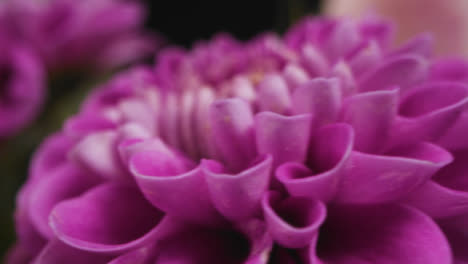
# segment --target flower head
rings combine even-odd
[[[155,51],[160,42],[156,36],[142,31],[143,20],[145,15],[142,5],[136,1],[112,0],[102,0],[98,1],[88,0],[81,1],[67,0],[50,0],[42,1],[20,0],[8,0],[0,5],[0,22],[8,33],[21,40],[32,45],[40,55],[47,67],[53,70],[59,70],[65,68],[77,68],[92,67],[96,69],[106,69],[123,65],[145,57]]]
[[[80,113],[68,120],[61,131],[47,139],[37,152],[31,165],[29,179],[18,195],[16,216],[18,240],[10,255],[10,264],[33,259],[37,263],[410,263],[439,264],[467,260],[462,247],[468,240],[462,229],[467,227],[468,205],[467,172],[468,144],[464,137],[468,129],[466,106],[468,102],[467,64],[459,61],[433,62],[430,57],[431,38],[425,35],[416,37],[397,49],[390,49],[392,27],[374,18],[361,21],[336,20],[316,18],[306,19],[290,30],[284,38],[267,33],[246,43],[240,43],[225,35],[197,44],[193,50],[169,49],[159,55],[155,68],[137,68],[118,76],[93,93],[83,105]]]
[[[33,52],[27,47],[1,34],[0,35],[0,45],[2,52],[0,55],[0,139],[3,139],[17,132],[29,123],[36,115],[43,102],[45,91],[44,71],[43,66]]]

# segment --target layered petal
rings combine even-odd
[[[302,197],[289,197],[284,200],[278,192],[269,192],[264,195],[262,202],[262,206],[266,222],[274,240],[283,247],[292,248],[302,248],[307,246],[317,239],[320,226],[324,222],[326,215],[326,208],[324,204],[317,200],[313,200]]]
[[[302,114],[309,113],[314,116],[314,125],[319,126],[333,122],[337,120],[339,112],[341,109],[342,90],[338,79],[334,78],[330,79],[316,78],[302,85],[295,90],[292,96],[293,98],[293,114]]]
[[[415,54],[419,55],[423,57],[431,57],[432,48],[434,40],[432,35],[428,33],[424,33],[414,37],[406,42],[397,49],[388,54],[390,56],[397,56],[407,54]],[[432,79],[432,74],[431,77]]]
[[[464,82],[464,83],[468,82],[468,64],[465,60],[452,58],[453,59],[445,59],[439,60],[432,64],[430,70],[430,76],[431,80],[438,81],[449,81]]]
[[[236,99],[227,99],[218,101],[212,104],[210,111],[210,119],[213,130],[213,139],[218,149],[222,159],[229,169],[236,171],[245,168],[255,157],[256,153],[254,141],[254,117],[249,105],[242,99],[234,98]]]
[[[93,132],[112,129],[116,128],[116,123],[112,120],[104,116],[93,114],[72,117],[67,120],[64,125],[64,131],[67,136],[74,138],[79,139]]]
[[[120,161],[117,150],[117,144],[119,136],[117,132],[112,130],[93,133],[82,139],[79,143],[75,145],[70,157],[85,168],[86,168],[91,172],[105,179],[121,179],[125,177],[125,172]]]
[[[358,47],[356,51],[350,55],[347,59],[351,68],[353,73],[358,77],[362,76],[362,75],[370,70],[377,65],[381,60],[383,56],[382,51],[378,43],[374,41],[370,41],[362,44]]]
[[[255,115],[255,134],[257,149],[260,154],[271,154],[273,158],[273,168],[285,162],[292,161],[302,162],[305,161],[310,139],[313,119],[311,114],[307,114],[291,116],[285,116],[269,112],[263,112]]]
[[[353,263],[357,264],[372,263],[435,263],[452,263],[452,257],[450,247],[444,235],[439,228],[429,217],[414,209],[398,205],[381,205],[379,206],[361,206],[329,207],[328,216],[320,232],[316,250],[310,249],[310,263],[344,264]]]
[[[151,243],[142,247],[121,255],[112,260],[113,261],[108,262],[108,264],[145,264],[154,263],[151,261],[153,261],[158,251],[156,245],[157,247],[157,243]]]
[[[32,159],[31,165],[29,171],[29,175],[32,180],[41,178],[46,177],[52,173],[56,169],[62,166],[67,163],[67,155],[75,142],[69,138],[61,133],[57,133],[50,136],[42,143],[34,155]]]
[[[362,92],[379,90],[383,90],[397,86],[404,92],[416,84],[424,80],[427,75],[428,62],[424,59],[418,56],[412,55],[405,55],[393,58],[390,58],[361,77],[358,83],[358,90]]]
[[[258,102],[260,111],[271,111],[279,114],[283,114],[287,113],[290,109],[292,103],[291,102],[288,85],[284,79],[279,75],[269,75],[264,78],[257,88],[258,90]]]
[[[101,182],[100,178],[82,171],[78,167],[71,164],[67,164],[51,173],[47,178],[37,183],[31,191],[29,198],[31,201],[28,208],[31,220],[34,225],[41,234],[43,236],[49,239],[53,238],[53,232],[49,226],[49,215],[56,204],[64,200],[75,197],[81,194],[85,191]]]
[[[468,141],[464,139],[465,135],[468,130],[468,111],[465,110],[458,118],[455,122],[449,129],[445,131],[444,135],[440,137],[437,141],[437,143],[447,149],[451,150],[455,150],[468,149]]]
[[[106,183],[91,189],[80,197],[61,202],[54,208],[50,216],[50,224],[57,237],[62,241],[72,247],[90,252],[111,253],[115,254],[125,252],[153,241],[169,229],[164,217],[164,213],[154,207],[146,201],[137,188],[130,186],[112,183]]]
[[[468,183],[467,179],[468,171],[468,151],[462,151],[454,152],[454,161],[440,170],[431,180],[419,188],[413,191],[403,198],[404,202],[419,209],[434,218],[439,219],[454,216],[468,212]]]
[[[265,232],[265,226],[257,220],[254,220],[244,227],[232,229],[213,229],[195,228],[189,229],[163,240],[158,247],[158,253],[153,263],[157,264],[184,263],[221,263],[232,264],[236,263],[257,264],[266,264],[268,260],[267,254],[271,248],[271,240]]]
[[[419,143],[414,145],[410,145],[394,149],[386,155],[376,155],[353,151],[350,158],[350,165],[347,169],[340,183],[336,199],[337,202],[346,203],[372,203],[370,204],[391,202],[401,198],[422,185],[441,168],[450,163],[453,159],[451,154],[445,150],[435,145],[428,143]]]
[[[204,169],[205,178],[209,193],[213,204],[220,213],[229,220],[236,221],[244,220],[252,217],[259,213],[260,206],[260,202],[263,195],[268,189],[270,182],[270,177],[272,170],[272,157],[269,155],[260,158],[250,167],[237,174],[230,174],[222,171],[222,166],[214,170],[212,164],[203,163],[207,165]]]
[[[346,99],[343,106],[342,120],[352,125],[355,133],[355,150],[373,153],[377,153],[386,147],[385,145],[390,136],[389,132],[392,126],[397,113],[398,93],[398,89],[386,91],[377,91],[358,94]]]
[[[468,254],[466,250],[466,246],[468,242],[468,233],[466,229],[466,224],[468,220],[468,214],[464,214],[439,221],[438,223],[441,227],[449,242],[453,252],[454,256],[454,264],[463,264],[468,263]]]
[[[311,77],[315,77],[322,76],[329,70],[330,66],[328,61],[323,54],[318,51],[317,48],[310,44],[306,44],[302,49],[300,60],[301,64]]]
[[[393,144],[407,144],[416,140],[423,140],[434,141],[441,137],[457,120],[468,104],[468,86],[460,83],[441,82],[443,83],[428,83],[414,89],[403,97],[400,102],[398,119],[395,122],[392,131],[392,140]]]
[[[170,149],[160,141],[154,148],[140,151],[135,153],[129,160],[129,167],[145,197],[156,207],[171,215],[190,221],[194,221],[199,223],[212,224],[219,221],[219,216],[212,204],[205,179],[205,174],[203,168],[208,168],[215,171],[219,168],[219,164],[208,161],[203,164],[196,166],[190,161],[181,156]]]
[[[335,195],[340,181],[346,167],[352,151],[354,139],[354,134],[352,128],[346,124],[333,124],[321,128],[314,137],[310,150],[310,156],[307,162],[309,168],[300,163],[292,162],[281,165],[276,171],[276,177],[286,188],[289,193],[293,196],[302,196],[327,201],[331,200]]]
[[[51,240],[47,245],[41,252],[32,262],[32,264],[58,264],[62,263],[79,264],[85,263],[94,264],[106,264],[113,257],[96,253],[78,249],[70,246],[58,240]]]
[[[23,245],[21,243],[17,243],[11,247],[6,254],[3,261],[6,263],[11,264],[24,264],[31,263],[32,259],[36,256],[34,254]]]
[[[335,25],[332,31],[329,35],[327,40],[324,44],[324,48],[327,55],[329,59],[333,62],[340,58],[345,56],[349,54],[360,42],[359,29],[355,22],[350,20],[346,20],[342,22]]]

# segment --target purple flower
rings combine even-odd
[[[23,41],[32,45],[41,56],[45,64],[52,70],[61,70],[65,68],[78,68],[91,67],[99,69],[106,69],[126,64],[145,57],[155,51],[160,43],[158,37],[142,30],[145,14],[143,6],[136,1],[114,0],[102,0],[98,1],[90,0],[75,1],[71,0],[52,0],[42,1],[20,0],[8,0],[0,6],[0,21],[11,35]]]
[[[28,124],[37,114],[43,102],[45,93],[44,70],[37,58],[30,49],[0,34],[0,45],[2,52],[0,56],[0,139],[3,139],[17,132]]]
[[[159,54],[155,68],[137,68],[118,76],[94,92],[83,105],[80,113],[68,120],[61,130],[45,141],[36,153],[31,165],[29,179],[18,195],[16,216],[18,240],[10,254],[9,263],[196,263],[313,263],[340,264],[389,263],[443,264],[468,262],[464,248],[468,241],[468,142],[465,138],[468,128],[468,63],[459,60],[432,61],[430,57],[431,38],[425,35],[418,36],[397,49],[389,49],[392,29],[389,25],[374,18],[357,21],[317,18],[306,19],[289,31],[284,39],[268,33],[246,43],[240,43],[225,35],[197,44],[193,51],[170,49]]]

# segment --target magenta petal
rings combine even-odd
[[[302,47],[301,58],[301,64],[307,71],[311,77],[323,76],[329,69],[330,66],[329,63],[322,53],[313,46],[309,44]]]
[[[306,71],[303,69],[298,65],[292,64],[287,64],[283,71],[283,76],[288,86],[291,90],[293,90],[300,85],[308,81],[309,77]]]
[[[399,117],[396,121],[392,133],[392,141],[401,144],[417,140],[424,140],[431,141],[439,138],[455,123],[457,119],[468,104],[468,85],[457,83],[447,83],[429,83],[421,86],[408,93],[402,98],[399,109]]]
[[[212,204],[205,181],[205,175],[202,168],[209,165],[212,170],[217,170],[219,165],[211,162],[196,167],[169,150],[164,145],[160,145],[160,147],[135,153],[129,160],[129,167],[145,197],[155,206],[168,214],[190,221],[194,221],[200,223],[211,224],[218,221],[219,216]]]
[[[437,174],[433,176],[432,180],[421,187],[415,190],[402,200],[406,203],[419,209],[434,218],[443,218],[457,215],[468,212],[468,151],[454,152],[454,161],[440,170]]]
[[[252,102],[256,97],[255,89],[251,81],[245,76],[240,75],[242,76],[237,76],[232,79],[228,86],[228,96],[229,96],[233,98],[241,99],[247,102]]]
[[[391,52],[388,56],[399,56],[409,54],[419,55],[426,58],[430,57],[433,49],[432,47],[433,45],[434,39],[432,35],[428,33],[423,33],[414,37],[401,46],[396,50]]]
[[[213,131],[213,138],[221,155],[222,159],[229,168],[230,169],[235,171],[245,168],[255,157],[255,152],[254,133],[253,129],[254,123],[253,114],[249,105],[243,100],[235,98],[237,99],[227,99],[217,101],[211,105],[210,114],[210,118]]]
[[[198,157],[197,141],[194,139],[196,134],[194,117],[195,111],[194,111],[196,103],[197,103],[196,94],[194,91],[189,90],[185,91],[181,94],[180,113],[180,129],[182,146],[181,150],[183,150],[190,157]]]
[[[23,44],[28,44],[27,40],[19,39],[13,42],[13,38],[9,38],[3,33],[0,38],[2,52],[1,57],[1,69],[2,78],[1,82],[0,107],[0,136],[3,140],[17,133],[23,128],[32,122],[40,112],[45,98],[46,93],[45,76],[45,69],[32,50],[28,50]],[[9,16],[12,12],[5,7],[9,4],[2,4],[2,18]],[[2,30],[11,28],[14,32],[13,26],[2,21]]]
[[[450,150],[468,149],[468,140],[463,140],[468,130],[468,111],[464,111],[458,118],[453,126],[448,129],[444,134],[437,142],[438,144],[447,149]]]
[[[284,114],[288,111],[291,106],[291,100],[288,86],[285,80],[279,75],[275,75],[271,75],[265,76],[263,80],[259,83],[257,87],[258,93],[258,103],[260,111],[271,111],[280,114]]]
[[[353,151],[351,155],[350,165],[342,179],[337,196],[336,201],[342,203],[377,203],[390,202],[399,199],[423,184],[438,170],[451,162],[453,158],[449,152],[435,145],[428,143],[418,143],[418,144],[407,146],[392,150],[386,156],[369,154]]]
[[[76,197],[93,186],[99,183],[100,179],[94,176],[81,171],[79,168],[71,164],[67,164],[51,173],[47,178],[36,183],[30,194],[29,212],[32,222],[37,229],[44,237],[53,238],[53,232],[49,226],[49,215],[56,204],[66,199]]]
[[[377,65],[381,60],[383,56],[382,51],[378,44],[374,41],[370,41],[362,44],[358,49],[347,60],[351,68],[354,75],[360,77],[366,72],[370,70]]]
[[[430,72],[430,76],[431,80],[440,81],[468,82],[468,62],[464,59],[444,59],[434,63],[431,67]]]
[[[410,55],[406,55],[393,58],[390,59],[378,66],[373,70],[363,75],[358,84],[358,90],[362,92],[382,90],[397,86],[403,91],[405,91],[413,85],[422,81],[426,77],[427,73],[428,62],[421,57]]]
[[[390,21],[383,19],[371,14],[364,18],[359,25],[361,34],[364,39],[369,40],[374,40],[378,43],[381,48],[386,49],[392,44],[394,38],[395,30],[395,25]]]
[[[32,161],[29,173],[32,180],[37,179],[43,177],[47,177],[54,170],[58,168],[68,162],[67,157],[68,152],[72,147],[74,142],[63,134],[54,134],[45,140],[41,145],[34,155]]]
[[[82,116],[78,116],[72,117],[67,120],[64,125],[64,131],[67,136],[78,139],[91,133],[103,130],[113,129],[116,128],[116,123],[113,121],[105,117],[100,115],[96,115],[96,113],[86,114]]]
[[[255,115],[255,128],[257,149],[260,154],[271,154],[273,157],[273,163],[275,167],[285,162],[290,161],[303,162],[306,158],[311,133],[312,121],[312,115],[309,114],[293,116],[286,116],[280,115],[270,112],[263,112]]]
[[[353,21],[349,20],[346,20],[341,23],[337,23],[330,35],[328,39],[323,48],[325,50],[325,54],[327,54],[330,61],[335,62],[340,58],[344,57],[356,47],[360,41],[360,38],[357,25]]]
[[[262,205],[268,229],[271,233],[275,241],[282,246],[289,248],[302,248],[307,246],[318,236],[319,228],[324,221],[326,216],[326,208],[324,204],[319,201],[301,197],[290,197],[285,199],[281,199],[281,194],[274,192],[270,192],[265,194],[262,201]]]
[[[314,115],[314,121],[315,125],[319,126],[336,121],[341,108],[342,96],[342,92],[339,80],[335,78],[329,79],[317,78],[311,80],[297,88],[292,96],[293,98],[293,113],[298,114],[310,113]]]
[[[336,192],[340,179],[348,161],[353,147],[354,134],[352,128],[346,124],[333,124],[321,128],[314,137],[312,144],[309,163],[311,168],[310,169],[299,163],[286,163],[280,166],[276,171],[276,176],[279,181],[283,183],[289,193],[293,196],[299,196],[308,197],[325,201],[332,199]]]
[[[50,224],[55,233],[60,240],[73,247],[91,252],[120,253],[128,251],[155,240],[164,230],[167,223],[164,219],[164,214],[147,202],[137,188],[113,183],[106,183],[91,189],[83,195],[77,198],[61,202],[54,208],[50,216]]]
[[[155,247],[156,243],[150,243],[150,244],[121,255],[106,264],[153,264],[153,259],[155,258],[157,251]]]
[[[213,158],[217,157],[216,152],[216,147],[212,139],[212,134],[213,132],[210,126],[209,114],[211,105],[215,99],[215,92],[208,87],[203,87],[199,89],[198,98],[198,102],[196,106],[195,113],[195,132],[197,145],[201,156],[207,158]]]
[[[153,264],[171,264],[176,263],[180,264],[203,263],[211,263],[236,264],[240,263],[251,264],[266,264],[268,260],[268,254],[271,248],[271,239],[269,239],[264,226],[259,220],[253,220],[246,223],[247,228],[233,229],[218,229],[196,228],[189,229],[172,236],[160,242],[157,247],[158,253]]]
[[[468,263],[468,252],[466,249],[468,242],[468,232],[466,228],[468,221],[468,214],[467,213],[454,217],[445,219],[438,222],[445,234],[451,246],[454,256],[454,264],[464,264]]]
[[[155,113],[148,104],[139,98],[132,99],[125,99],[120,101],[117,107],[121,115],[121,118],[126,121],[131,121],[137,123],[151,132],[156,130],[157,126],[156,122],[157,122],[156,114]]]
[[[60,264],[64,263],[75,264],[106,264],[112,257],[105,255],[101,255],[97,253],[86,251],[71,247],[57,240],[51,240],[38,256],[31,264]]]
[[[176,148],[180,149],[182,145],[181,141],[180,128],[179,129],[180,124],[179,107],[180,103],[177,98],[177,97],[174,93],[168,92],[162,100],[163,105],[163,109],[165,109],[164,114],[160,115],[161,131],[162,136],[168,144]]]
[[[17,208],[15,209],[14,216],[18,245],[19,249],[23,249],[26,250],[28,255],[32,257],[36,255],[45,245],[47,243],[47,239],[42,236],[33,224],[31,220],[29,209],[31,202],[30,195],[35,185],[28,181],[19,191],[16,200]]]
[[[124,140],[118,145],[118,149],[120,157],[123,163],[128,167],[129,162],[133,155],[138,153],[138,152],[154,150],[159,150],[166,154],[171,155],[177,155],[170,152],[172,151],[158,138],[152,139],[148,139],[134,138],[132,139],[128,139]],[[189,166],[190,161],[183,159],[183,164],[187,163]],[[181,165],[184,166],[186,165]]]
[[[84,137],[79,143],[75,145],[71,153],[71,157],[78,163],[92,172],[106,179],[115,179],[124,178],[125,174],[117,150],[118,133],[112,130],[97,132]]]
[[[329,74],[330,79],[331,78],[337,78],[340,82],[341,93],[342,97],[345,97],[350,95],[354,93],[357,87],[356,82],[355,76],[352,71],[350,67],[346,62],[342,61],[340,61],[334,66]]]
[[[7,264],[27,264],[31,263],[31,261],[35,256],[21,243],[16,242],[9,250],[4,258],[4,263]]]
[[[346,99],[344,103],[342,120],[352,125],[355,132],[355,149],[359,151],[370,152],[375,153],[383,149],[390,135],[388,132],[392,125],[397,113],[398,89],[394,89],[396,90],[368,92],[355,95]]]
[[[244,220],[255,215],[260,210],[260,202],[263,195],[266,192],[270,182],[270,178],[272,167],[272,157],[268,155],[259,160],[256,164],[245,170],[235,175],[211,170],[209,166],[204,167],[204,173],[211,199],[217,210],[226,218],[235,221]],[[204,162],[204,165],[209,165],[208,163]]]
[[[415,209],[398,205],[380,205],[359,207],[349,206],[345,207],[341,206],[328,208],[328,216],[320,231],[316,253],[323,264],[348,264],[389,263],[435,264],[452,263],[451,251],[447,239],[432,219]],[[315,259],[315,255],[312,249],[310,258]]]
[[[465,191],[461,191],[448,188],[430,179],[427,183],[413,191],[406,196],[402,198],[403,202],[416,208],[422,211],[426,214],[436,219],[448,217],[460,214],[468,211],[468,193]]]

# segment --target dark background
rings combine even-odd
[[[319,0],[291,0],[287,1],[273,0],[245,1],[247,0],[206,2],[169,0],[170,1],[146,0],[149,12],[146,27],[151,30],[158,32],[166,38],[168,44],[182,46],[188,48],[196,41],[202,39],[208,39],[218,32],[227,32],[242,40],[250,39],[260,32],[268,31],[283,32],[298,19],[306,14],[317,13],[319,6]],[[5,142],[0,142],[0,200],[0,260],[14,241],[13,212],[16,192],[23,183],[26,177],[31,155],[45,136],[59,129],[63,120],[77,111],[80,101],[86,94],[86,89],[82,89],[78,93],[66,94],[57,94],[53,91],[63,91],[63,89],[54,89],[55,86],[69,85],[83,86],[83,82],[90,88],[93,81],[83,81],[78,85],[79,81],[70,76],[65,79],[52,81],[49,86],[49,96],[52,100],[47,103],[45,111],[37,121],[19,135]]]
[[[146,1],[150,8],[151,12],[148,21],[148,26],[162,33],[169,41],[169,43],[188,47],[195,41],[201,39],[209,39],[214,33],[221,32],[229,32],[239,39],[246,40],[263,31],[272,30],[280,33],[287,29],[290,24],[305,14],[317,12],[319,5],[319,0],[275,0],[265,1],[261,0],[216,1],[180,1],[176,0],[162,1]]]

